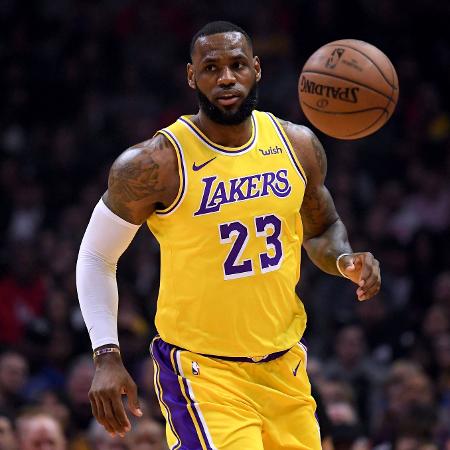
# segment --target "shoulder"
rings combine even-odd
[[[321,143],[313,131],[307,127],[284,120],[278,119],[294,149],[297,157],[305,170],[308,179],[318,176],[324,178],[326,174],[327,166],[327,161],[324,149]]]
[[[176,192],[179,183],[178,174],[178,164],[175,150],[169,140],[160,133],[148,140],[135,145],[126,150],[115,160],[110,169],[108,181],[108,189],[103,198],[108,207],[119,216],[133,223],[142,223],[154,210],[157,205],[169,202]]]
[[[162,134],[158,133],[152,138],[148,140],[130,147],[117,157],[111,168],[111,173],[115,175],[119,175],[123,176],[132,175],[138,172],[147,173],[152,171],[156,168],[162,170],[169,167],[177,161],[176,155],[173,147],[169,140]]]

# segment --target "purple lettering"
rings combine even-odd
[[[285,197],[289,195],[292,189],[287,178],[287,170],[285,169],[281,169],[276,173],[277,183],[276,182],[274,188],[273,193],[279,197]],[[281,187],[280,184],[283,186],[285,187]]]
[[[275,180],[275,174],[272,172],[267,172],[262,174],[263,181],[263,185],[262,189],[261,196],[265,196],[269,195],[268,188],[269,190],[269,186],[273,192],[274,189],[272,185],[272,184]]]
[[[219,209],[222,203],[226,203],[228,200],[226,194],[225,184],[224,181],[220,181],[217,186],[215,191],[211,199],[208,203],[207,207],[209,208],[218,205]]]
[[[261,176],[260,174],[258,174],[248,177],[248,182],[246,199],[250,199],[255,198],[261,196],[260,191],[259,189],[258,189],[252,193],[252,190],[257,188],[258,185],[257,185],[256,181],[260,181],[259,180]]]
[[[247,178],[248,177],[243,177],[245,178],[238,178],[230,179],[230,190],[229,201],[232,202],[245,200],[246,198],[245,194],[242,192],[241,188],[245,182]]]
[[[194,216],[199,215],[207,214],[211,212],[217,212],[220,208],[220,203],[211,207],[207,205],[210,193],[214,182],[217,178],[217,176],[210,176],[212,177],[203,178],[202,181],[205,185],[204,189],[201,203],[200,207],[194,214]]]
[[[194,216],[207,214],[219,211],[223,204],[244,201],[250,199],[267,196],[272,192],[276,196],[282,198],[287,197],[291,192],[292,188],[289,182],[287,169],[281,169],[276,172],[267,172],[260,174],[231,179],[226,181],[220,181],[215,185],[218,176],[205,177],[201,180],[204,184],[202,197],[199,209],[194,214]],[[226,192],[229,188],[229,194]]]

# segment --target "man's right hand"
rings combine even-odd
[[[89,393],[89,397],[93,414],[98,422],[113,436],[117,434],[122,437],[131,429],[131,425],[125,411],[124,405],[122,401],[122,395],[128,396],[128,410],[137,417],[141,417],[142,413],[139,404],[136,385],[127,371],[123,364],[119,353],[110,353],[98,356],[95,360],[96,370]]]

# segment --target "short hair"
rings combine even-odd
[[[19,437],[24,438],[27,424],[36,420],[44,420],[51,421],[56,427],[62,439],[65,440],[64,428],[61,422],[58,418],[51,414],[44,411],[38,407],[32,407],[26,409],[19,414],[15,422],[15,426],[18,431]]]
[[[192,58],[193,51],[196,41],[201,37],[207,36],[215,34],[231,32],[238,32],[242,34],[246,39],[251,48],[253,47],[252,41],[248,33],[239,26],[227,21],[214,21],[208,23],[199,30],[193,37],[191,41],[190,48],[190,54]]]

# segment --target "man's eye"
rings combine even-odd
[[[205,68],[206,71],[214,71],[216,68],[216,66],[211,64],[209,66],[208,64]]]
[[[234,70],[238,70],[242,68],[243,68],[244,65],[240,62],[236,62],[234,63],[233,63],[232,67]]]

